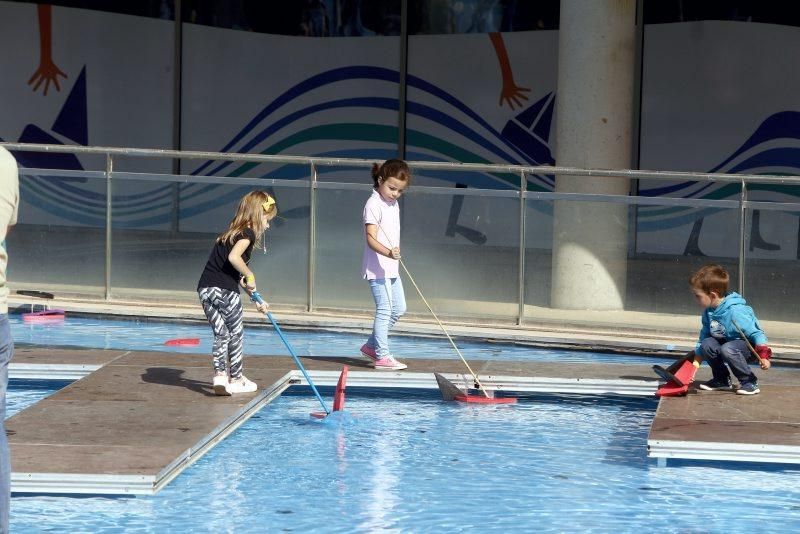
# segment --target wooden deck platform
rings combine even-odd
[[[800,464],[800,370],[773,368],[768,371],[758,371],[760,394],[752,396],[737,395],[733,392],[705,391],[693,388],[686,397],[664,398],[660,401],[647,442],[649,456],[665,460],[671,458]],[[710,371],[704,366],[698,374],[698,380],[710,379]]]
[[[290,357],[253,357],[246,359],[247,375],[261,387],[255,394],[215,397],[210,384],[209,356],[177,353],[31,348],[18,348],[9,371],[13,378],[57,377],[60,368],[82,378],[5,421],[12,455],[12,491],[44,493],[151,494],[156,492],[261,408],[293,384],[304,383]],[[684,398],[662,399],[647,443],[650,456],[660,458],[691,458],[768,461],[800,463],[800,371],[775,369],[761,374],[762,394],[753,398],[715,392],[694,393]],[[471,361],[471,365],[487,387],[508,391],[653,396],[659,382],[648,365],[488,361]],[[360,358],[302,358],[313,380],[320,386],[334,385],[343,364],[350,365],[348,387],[387,387],[437,389],[433,372],[440,372],[460,385],[472,385],[460,360],[407,359],[409,368],[403,372],[373,370]],[[737,441],[737,436],[752,436],[753,440]]]

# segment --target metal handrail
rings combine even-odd
[[[418,161],[408,161],[413,169],[507,173],[517,175],[521,172],[528,174],[549,175],[565,175],[618,178],[665,180],[682,180],[703,182],[740,183],[756,182],[760,183],[800,185],[800,176],[788,175],[772,175],[738,174],[678,171],[660,171],[625,169],[588,169],[575,167],[469,163]],[[9,150],[137,157],[224,160],[249,162],[299,164],[322,166],[340,166],[371,167],[375,160],[344,158],[231,153],[227,152],[189,151],[111,147],[88,147],[69,145],[58,145],[15,143],[0,143]]]
[[[589,169],[573,167],[419,161],[408,161],[413,170],[432,170],[456,172],[477,172],[509,174],[519,177],[519,184],[505,189],[472,188],[459,190],[459,195],[519,198],[520,249],[519,254],[519,290],[518,323],[522,324],[524,316],[525,224],[525,200],[607,202],[631,205],[650,205],[704,207],[739,210],[739,287],[743,288],[745,277],[745,245],[746,239],[745,216],[748,209],[762,209],[800,212],[800,202],[758,202],[747,199],[747,185],[752,183],[769,184],[800,185],[800,176],[786,175],[721,174],[702,172],[634,170],[630,169]],[[106,178],[105,294],[107,300],[111,300],[112,193],[111,180],[140,180],[172,182],[227,183],[242,185],[285,185],[293,187],[309,187],[309,199],[312,220],[309,229],[309,246],[307,310],[313,311],[315,307],[314,280],[315,276],[316,218],[316,189],[367,189],[367,184],[320,182],[317,175],[319,166],[358,167],[371,167],[376,160],[198,151],[186,151],[154,149],[13,143],[4,142],[0,145],[12,151],[42,152],[102,155],[106,158],[105,171],[83,171],[87,177]],[[613,178],[732,183],[740,184],[740,198],[736,200],[714,199],[690,199],[671,197],[650,197],[581,192],[528,191],[526,185],[526,174],[535,175],[563,175]],[[114,157],[224,160],[241,162],[309,165],[309,179],[295,181],[257,178],[122,172],[114,171]],[[417,186],[411,192],[434,194],[453,194],[452,188]],[[39,169],[24,169],[21,173],[46,172],[54,176],[77,175],[76,171],[66,171]]]

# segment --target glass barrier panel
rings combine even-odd
[[[370,188],[373,186],[373,181],[370,166],[345,166],[337,165],[335,166],[321,165],[316,166],[317,174],[317,181],[323,182],[361,184]],[[380,164],[389,159],[396,157],[396,153],[389,151],[381,154],[375,159],[375,163]]]
[[[436,194],[413,188],[400,199],[401,210],[403,262],[436,314],[442,317],[476,317],[509,320],[515,316],[517,308],[519,199],[514,198],[455,195],[449,192]],[[342,190],[324,188],[318,191],[317,255],[315,285],[316,306],[353,309],[372,313],[374,306],[367,282],[361,278],[361,265],[364,251],[363,208],[371,193],[369,186]],[[405,272],[401,270],[409,313],[430,317],[430,313]]]
[[[667,206],[628,206],[628,251],[616,266],[625,272],[613,272],[614,277],[621,274],[626,286],[621,289],[624,308],[619,312],[640,312],[615,316],[606,311],[590,311],[591,303],[585,303],[585,309],[557,309],[552,307],[553,261],[553,200],[527,199],[526,208],[525,317],[535,321],[616,326],[635,325],[644,328],[663,328],[665,322],[683,316],[680,328],[696,326],[701,312],[688,289],[688,280],[692,273],[704,264],[715,263],[723,265],[731,275],[731,289],[736,290],[738,271],[738,249],[739,209],[673,205]],[[610,207],[612,202],[583,202],[585,213]],[[701,255],[687,254],[687,243],[695,244],[705,252]],[[600,250],[610,242],[603,241]],[[609,215],[616,210],[606,210]]]
[[[362,214],[365,202],[372,193],[372,188],[367,184],[360,184],[348,189],[318,188],[316,199],[317,211],[314,289],[314,308],[334,308],[363,311],[375,309],[368,283],[361,278],[361,269],[364,246],[364,233],[362,221]]]
[[[525,288],[524,292],[525,312],[525,317],[538,317],[543,315],[543,311],[548,309],[550,305],[552,262],[553,218],[553,202],[548,200],[536,200],[528,198],[525,204]]]
[[[518,316],[519,272],[519,243],[520,201],[517,192],[488,192],[476,195],[456,193],[457,189],[440,190],[434,193],[412,188],[403,200],[403,261],[436,314],[460,319],[475,318],[504,321],[512,321]],[[411,283],[404,280],[409,313],[430,314]]]
[[[105,233],[106,211],[106,179],[84,171],[56,171],[50,176],[45,170],[33,175],[20,168],[20,200],[17,224],[8,231],[7,242],[9,258],[8,279],[11,290],[34,290],[52,293],[57,297],[103,297],[105,293]]]
[[[689,288],[689,278],[698,268],[710,263],[721,264],[728,272],[731,280],[730,290],[738,290],[740,208],[722,208],[676,205],[671,206],[643,205],[630,207],[631,215],[630,248],[627,272],[626,310],[696,317],[699,325],[699,316],[702,311],[694,300]]]
[[[240,198],[259,186],[250,184],[182,183],[129,179],[113,181],[112,264],[111,292],[114,298],[197,301],[196,286],[216,237],[224,231],[235,214]],[[259,290],[270,303],[278,304],[303,305],[306,299],[307,285],[308,216],[308,189],[298,182],[299,187],[272,186],[263,188],[270,190],[278,200],[279,214],[265,235],[266,254],[262,248],[253,249],[250,266],[256,275]]]
[[[520,178],[520,173],[513,173],[492,171],[482,172],[457,169],[416,169],[412,168],[412,186],[423,186],[448,188],[517,191],[519,190]],[[459,198],[463,198],[462,194]]]
[[[800,327],[798,323],[797,303],[800,299],[800,286],[797,282],[800,276],[800,205],[795,210],[785,205],[774,208],[766,204],[758,209],[746,210],[745,273],[742,294],[761,322],[770,321],[769,328],[762,324],[766,334],[771,339],[796,343],[800,338]],[[797,194],[798,188],[785,187],[786,193]]]

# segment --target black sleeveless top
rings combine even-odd
[[[247,239],[251,242],[242,256],[245,263],[249,262],[256,239],[254,230],[247,228],[234,237],[232,244],[215,242],[196,288],[213,287],[225,289],[239,293],[239,280],[241,275],[229,261],[228,256],[236,242],[242,239]]]

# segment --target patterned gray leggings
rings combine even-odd
[[[214,335],[212,351],[214,369],[218,372],[225,372],[227,367],[231,378],[236,379],[242,376],[243,358],[243,312],[239,293],[232,291],[214,287],[205,287],[198,290],[205,314],[212,328]]]

